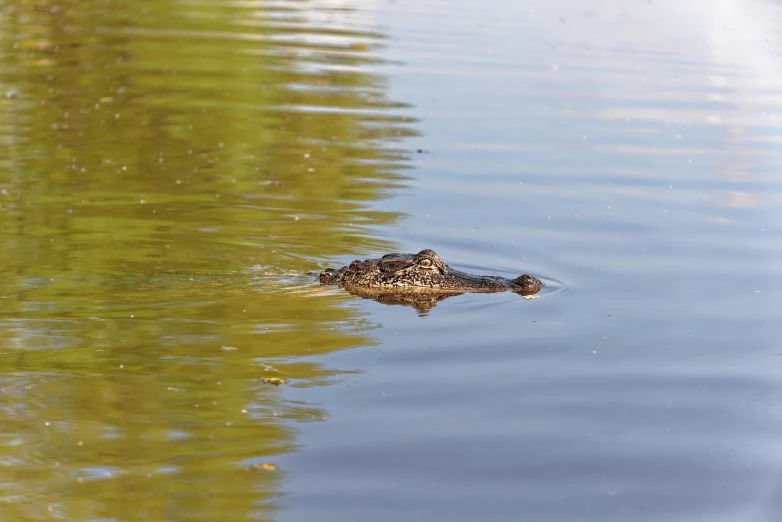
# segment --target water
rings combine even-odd
[[[780,519],[780,430],[779,282],[779,156],[782,10],[776,1],[534,2],[194,2],[4,3],[0,20],[0,230],[5,248],[0,251],[0,421],[0,520],[44,520],[519,520],[771,521]],[[510,294],[456,295],[425,311],[363,299],[315,282],[308,272],[394,251],[413,252],[431,247],[458,270],[511,277],[530,271],[548,284],[537,300]]]

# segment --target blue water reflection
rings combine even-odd
[[[568,291],[525,302],[510,295],[464,295],[443,301],[426,318],[365,300],[359,304],[381,322],[378,350],[345,352],[331,360],[338,366],[364,370],[326,398],[333,421],[304,431],[302,451],[283,460],[294,473],[287,487],[285,520],[372,518],[376,520],[528,520],[771,521],[782,517],[779,495],[782,455],[778,441],[782,361],[778,349],[780,288],[779,147],[782,70],[782,11],[778,2],[672,2],[614,3],[562,1],[526,2],[384,4],[376,8],[393,35],[388,53],[405,65],[392,66],[391,90],[415,107],[422,131],[411,190],[382,204],[410,216],[387,233],[408,252],[430,247],[453,265],[504,274],[523,270],[567,281]]]

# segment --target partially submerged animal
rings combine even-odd
[[[360,295],[374,294],[381,295],[411,293],[454,294],[469,292],[494,292],[511,291],[524,295],[534,294],[541,290],[543,284],[538,278],[525,274],[513,280],[495,276],[482,276],[474,275],[452,269],[432,250],[426,249],[416,254],[391,253],[378,259],[358,260],[354,261],[348,266],[338,269],[327,269],[320,274],[319,279],[322,284],[336,284]]]

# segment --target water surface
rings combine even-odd
[[[0,230],[2,234],[0,312],[1,519],[14,520],[495,520],[773,521],[780,518],[780,449],[779,262],[779,158],[782,11],[776,2],[488,2],[217,2],[4,3],[0,47]],[[455,295],[422,314],[317,285],[307,272],[393,251],[415,252],[430,247],[458,270],[510,277],[529,271],[549,283],[538,299],[526,300],[512,293]],[[287,380],[280,387],[261,381],[270,376]]]

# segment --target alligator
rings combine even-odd
[[[541,290],[543,284],[538,278],[524,274],[513,280],[495,276],[478,276],[451,269],[433,250],[425,249],[416,254],[391,253],[377,259],[355,260],[348,266],[337,269],[327,269],[319,274],[320,284],[340,286],[355,294],[375,299],[382,302],[401,304],[411,304],[421,311],[421,307],[428,309],[435,306],[437,302],[449,296],[469,292],[497,292],[510,291],[523,295],[531,295]]]

